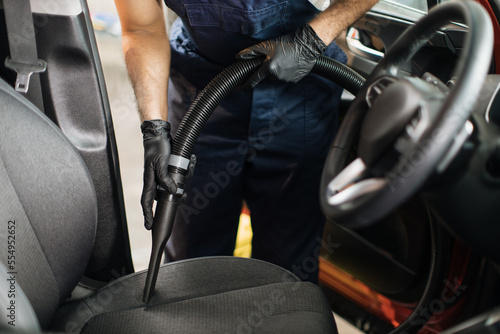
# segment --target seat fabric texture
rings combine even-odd
[[[9,270],[17,272],[16,282],[25,292],[43,329],[69,333],[330,333],[336,333],[336,326],[328,303],[319,288],[314,284],[302,282],[294,275],[279,267],[259,260],[228,257],[200,258],[167,264],[160,268],[154,296],[147,305],[141,301],[146,275],[144,271],[120,278],[86,298],[64,303],[81,278],[90,256],[95,236],[97,217],[97,201],[92,181],[84,163],[77,151],[57,127],[35,107],[0,79],[0,220],[4,225],[0,232],[0,247],[6,250],[10,240],[8,227],[15,221],[16,261],[14,268],[9,267],[8,252],[3,252],[0,259]]]
[[[142,295],[146,275],[144,271],[116,280],[89,297],[66,304],[57,311],[51,330],[69,333],[134,333],[146,329],[148,333],[336,333],[336,326],[328,303],[317,286],[311,283],[300,281],[296,276],[277,266],[259,260],[228,257],[210,257],[185,260],[167,264],[160,268],[155,294],[147,305],[142,302]]]

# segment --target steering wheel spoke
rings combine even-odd
[[[329,184],[327,190],[328,203],[331,205],[340,205],[359,200],[368,195],[370,195],[384,187],[386,183],[384,179],[371,177],[366,167],[361,158],[357,158],[339,173]]]

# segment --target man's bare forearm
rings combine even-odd
[[[314,29],[317,34],[328,46],[340,33],[357,20],[379,1],[377,0],[334,0],[328,8],[313,19],[309,24]]]
[[[165,36],[158,36],[148,33],[129,33],[123,35],[123,47],[127,68],[134,90],[138,105],[141,122],[145,120],[158,119],[167,120],[168,109],[167,108],[167,95],[170,60],[170,48],[168,40]]]
[[[156,119],[167,120],[167,94],[170,63],[170,47],[163,16],[162,1],[158,0],[115,0],[122,26],[122,45],[128,72],[136,95],[141,121]]]

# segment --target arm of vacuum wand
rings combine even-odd
[[[152,249],[143,296],[143,302],[148,303],[153,294],[159,269],[160,263],[165,246],[171,234],[177,209],[182,199],[182,192],[175,194],[171,194],[164,190],[158,190],[157,199],[157,203],[152,230]],[[175,173],[176,179],[183,178],[185,177]],[[184,180],[180,183],[183,184]]]

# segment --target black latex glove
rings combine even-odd
[[[321,40],[313,29],[307,24],[298,29],[295,33],[259,43],[242,51],[237,54],[237,59],[250,59],[265,56],[265,60],[258,70],[241,86],[244,88],[252,88],[265,78],[270,74],[281,80],[288,82],[296,82],[300,80],[310,72],[319,56],[327,49],[327,45]]]
[[[168,173],[168,166],[171,149],[170,142],[171,138],[170,133],[170,124],[162,120],[144,121],[141,125],[141,130],[143,134],[144,156],[144,179],[143,190],[141,198],[141,203],[145,221],[145,229],[151,230],[153,223],[153,215],[152,206],[156,195],[157,187],[163,188],[170,193],[175,194],[177,190],[177,186]]]

